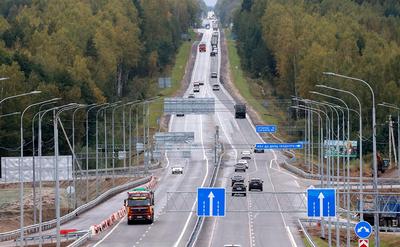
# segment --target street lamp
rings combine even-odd
[[[23,199],[24,191],[24,183],[22,171],[23,159],[23,155],[24,147],[23,149],[24,144],[23,133],[23,118],[26,111],[35,106],[40,105],[57,100],[56,98],[53,99],[39,102],[32,104],[25,108],[20,117],[20,151],[19,170],[20,190],[20,242],[20,246],[23,246],[24,232],[24,203]]]
[[[20,112],[15,112],[11,113],[0,115],[0,118],[12,116],[17,115],[22,113]]]
[[[25,96],[36,94],[40,94],[42,92],[40,91],[31,91],[31,92],[20,94],[7,97],[1,100],[0,99],[0,104],[9,99],[20,97]]]
[[[364,80],[357,78],[334,73],[332,72],[323,72],[324,76],[325,75],[333,76],[350,80],[357,81],[362,83],[368,87],[371,93],[372,101],[372,117],[373,139],[373,187],[375,194],[374,198],[375,208],[374,218],[375,238],[375,246],[378,247],[380,246],[379,231],[379,215],[377,212],[378,206],[378,198],[377,193],[378,195],[377,180],[378,175],[377,158],[376,135],[376,114],[375,99],[375,95],[373,90],[369,83]]]

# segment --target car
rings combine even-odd
[[[183,174],[183,168],[181,167],[172,167],[171,170],[172,174]]]
[[[218,48],[214,47],[212,50],[213,53],[218,54]]]
[[[198,82],[194,82],[193,85],[193,87],[199,87],[200,85],[200,83]]]
[[[179,117],[184,117],[186,115],[183,113],[177,113],[176,116]]]
[[[212,89],[214,91],[219,91],[220,89],[220,88],[219,84],[213,84]]]
[[[200,86],[204,85],[204,81],[200,81],[198,82]]]
[[[200,92],[200,90],[199,86],[193,88],[193,92],[195,93],[198,92],[196,93]]]
[[[263,181],[259,178],[251,178],[249,181],[249,191],[251,191],[255,189],[261,191],[263,191]]]
[[[241,195],[246,196],[246,185],[244,183],[238,182],[236,183],[232,186],[232,196]]]
[[[211,51],[210,54],[211,57],[215,57],[217,53],[213,51]]]
[[[239,175],[235,175],[231,177],[231,185],[232,187],[235,183],[239,182],[244,183],[245,178],[243,177],[245,176]]]
[[[247,169],[248,168],[248,164],[247,160],[243,159],[239,159],[237,163],[239,164],[243,164],[246,168]]]
[[[211,74],[211,78],[217,78],[218,74],[217,76],[217,72],[212,72]]]
[[[188,98],[195,98],[195,95],[192,93],[188,95]]]
[[[236,172],[246,172],[246,168],[247,169],[245,165],[243,164],[241,164],[237,163],[236,165],[235,163],[234,170]]]
[[[263,153],[266,151],[263,149],[259,149],[255,147],[254,148],[254,153]]]
[[[245,150],[241,152],[241,159],[246,160],[252,159],[251,158],[251,151],[247,150]]]

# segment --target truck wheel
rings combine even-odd
[[[128,219],[127,222],[128,225],[131,225],[132,223],[132,221]]]
[[[232,193],[232,196],[236,195],[234,194],[236,193]]]

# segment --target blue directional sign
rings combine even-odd
[[[301,149],[303,148],[303,144],[299,143],[263,143],[259,144],[256,144],[255,148],[258,149]]]
[[[276,125],[256,125],[256,132],[259,133],[275,133],[277,129]]]
[[[202,217],[221,217],[225,216],[225,188],[211,188],[201,187],[203,188],[198,188],[197,193],[197,216]]]
[[[372,227],[368,222],[364,221],[361,221],[357,223],[354,229],[355,233],[359,238],[364,239],[368,239],[372,232]]]
[[[307,190],[307,205],[308,217],[336,217],[336,190],[332,188],[311,188]]]

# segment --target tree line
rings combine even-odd
[[[8,80],[0,81],[0,99],[36,89],[44,92],[38,96],[23,97],[5,102],[0,106],[1,114],[21,110],[30,103],[56,97],[62,98],[62,102],[97,103],[114,101],[128,96],[130,100],[147,98],[155,95],[154,85],[149,84],[155,77],[168,71],[182,40],[181,36],[198,23],[200,14],[200,5],[198,0],[59,0],[55,1],[45,0],[2,0],[0,4],[0,77],[8,77]],[[16,117],[0,118],[0,154],[4,155],[15,149],[18,138],[17,131],[18,121]]]
[[[259,79],[272,90],[271,94],[279,98],[289,98],[293,95],[308,98],[316,98],[308,92],[314,90],[316,84],[328,84],[344,88],[356,93],[362,101],[363,108],[364,128],[371,129],[371,97],[367,88],[360,84],[324,76],[322,72],[329,71],[364,79],[372,84],[378,103],[384,101],[400,105],[400,2],[393,0],[344,0],[340,1],[332,0],[242,0],[240,6],[233,12],[233,30],[237,39],[237,48],[242,61],[242,66],[250,77]],[[387,124],[385,125],[387,110],[378,108],[378,138],[383,142],[387,142]],[[355,102],[352,98],[341,94],[337,95],[348,102]],[[355,133],[358,129],[358,124],[353,124],[352,128]],[[352,122],[357,123],[357,116],[353,114],[354,118]],[[356,108],[357,104],[353,103],[352,107]]]

